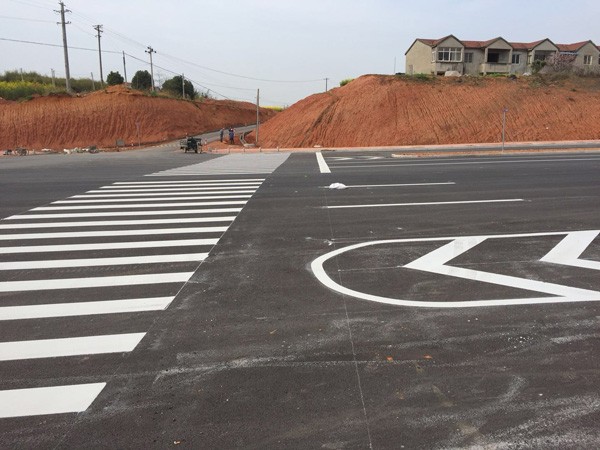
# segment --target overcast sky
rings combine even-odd
[[[254,101],[257,88],[261,89],[261,105],[289,105],[307,96],[325,90],[327,77],[329,88],[337,86],[341,80],[371,73],[388,74],[405,71],[404,54],[415,38],[437,38],[450,34],[466,40],[486,40],[500,35],[510,41],[530,42],[547,37],[557,43],[572,43],[590,39],[600,45],[600,0],[430,0],[422,2],[413,0],[295,0],[65,0],[71,23],[67,28],[69,46],[98,49],[93,25],[102,24],[106,28],[102,38],[102,49],[119,53],[103,53],[104,77],[113,69],[123,74],[122,51],[126,51],[127,76],[130,80],[135,71],[149,68],[147,46],[154,47],[155,78],[158,82],[181,72],[199,85],[198,90],[210,89],[215,97]],[[34,70],[49,75],[52,67],[60,77],[65,73],[62,48],[13,42],[6,39],[62,44],[61,27],[56,25],[58,2],[49,0],[3,0],[0,12],[0,72],[13,69]],[[99,77],[98,52],[73,49],[69,51],[72,77]]]

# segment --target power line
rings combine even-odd
[[[0,18],[3,19],[17,20],[24,21],[33,22],[50,23],[54,24],[57,22],[46,20],[38,19],[24,18],[20,17],[4,16],[0,15]]]
[[[58,44],[44,43],[40,42],[23,40],[4,38],[0,38],[0,40],[3,41],[30,44],[43,46],[56,47],[64,47]],[[80,50],[97,52],[98,50],[94,48],[89,48],[69,46],[68,47],[69,50]],[[122,52],[118,51],[102,50],[103,53],[121,54]]]

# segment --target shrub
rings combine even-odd
[[[152,79],[151,74],[146,70],[141,71],[137,71],[134,75],[132,79],[131,84],[134,89],[143,90],[149,90],[152,86]]]
[[[124,83],[124,79],[122,75],[117,71],[117,72],[112,71],[108,74],[107,79],[107,83],[109,86],[118,85]]]
[[[355,79],[351,78],[348,78],[350,79],[345,79],[341,81],[340,81],[339,85],[341,86],[339,87],[342,87],[348,84]]]
[[[54,91],[51,85],[48,85],[26,81],[0,81],[0,98],[3,98],[7,100],[20,100],[30,98],[34,95],[44,95]]]
[[[182,76],[176,76],[172,78],[165,81],[162,86],[162,90],[171,94],[178,97],[182,97]],[[183,84],[186,96],[193,100],[198,94],[193,85],[191,81],[184,79]]]

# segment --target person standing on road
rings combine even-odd
[[[224,128],[221,128],[220,133],[220,142],[223,142],[224,136]]]
[[[230,144],[232,144],[233,146],[234,142],[235,132],[233,128],[230,128],[229,131],[229,136]]]

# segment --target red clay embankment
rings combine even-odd
[[[176,139],[183,136],[226,127],[254,123],[256,119],[256,108],[254,104],[230,101],[220,101],[209,99],[193,102],[161,97],[154,97],[120,86],[116,86],[82,96],[53,95],[22,102],[0,101],[0,149],[23,147],[30,149],[40,149],[44,148],[59,149],[95,145],[99,147],[114,147],[118,139],[124,140],[127,145],[138,143],[138,124],[141,143],[152,143]],[[263,109],[260,120],[264,121],[273,116],[275,112]]]
[[[386,76],[366,75],[330,92],[311,96],[293,105],[263,125],[261,129],[261,146],[282,148],[322,146],[329,147],[453,144],[468,143],[497,142],[501,140],[502,108],[508,107],[506,130],[507,141],[536,141],[591,140],[600,139],[600,79],[570,79],[551,82],[536,78],[439,78],[424,80]]]

